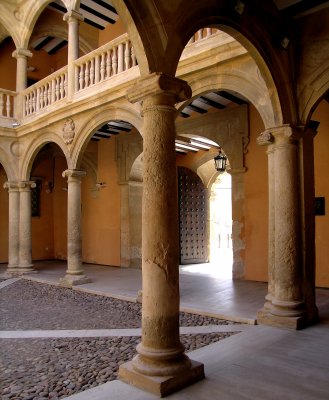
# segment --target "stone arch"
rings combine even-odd
[[[281,107],[279,101],[275,88],[270,91],[267,89],[264,82],[259,75],[257,66],[254,63],[252,70],[247,73],[242,70],[234,69],[225,69],[219,73],[215,70],[212,74],[208,74],[200,77],[194,81],[190,81],[189,84],[191,86],[193,97],[197,97],[206,92],[217,90],[231,90],[239,93],[249,100],[255,107],[259,113],[264,123],[265,127],[279,126],[282,122],[283,119]],[[191,99],[180,106],[179,111],[181,111]]]
[[[69,167],[70,163],[70,157],[67,146],[65,144],[56,134],[51,133],[47,133],[41,136],[43,137],[38,137],[29,144],[28,149],[21,164],[20,175],[20,180],[28,180],[30,176],[31,169],[34,161],[41,148],[47,144],[51,142],[57,144],[62,151],[65,158]]]
[[[319,103],[329,91],[329,59],[316,69],[308,78],[301,90],[300,97],[301,99],[299,107],[300,118],[303,125],[307,125],[308,122],[313,112],[316,108]]]
[[[143,173],[142,169],[143,165],[143,151],[135,160],[131,168],[129,177],[129,181],[139,182],[143,182]]]
[[[31,34],[36,23],[41,14],[49,3],[51,3],[51,0],[37,0],[27,3],[26,11],[24,10],[26,14],[24,19],[25,21],[25,25],[22,31],[21,36],[21,47],[27,48],[29,43]],[[73,9],[70,6],[72,2],[69,0],[60,0],[67,9]]]
[[[2,10],[2,6],[0,2],[0,44],[3,39],[4,39],[9,36],[12,38],[15,44],[16,48],[19,47],[20,40],[19,35],[16,28],[16,24],[14,23],[12,14],[7,11],[5,7]]]
[[[236,4],[229,0],[208,0],[194,3],[182,1],[173,9],[167,8],[164,1],[147,0],[139,2],[137,6],[133,0],[127,0],[122,11],[125,15],[121,16],[127,24],[127,28],[131,37],[138,32],[140,41],[145,53],[146,60],[140,61],[141,74],[145,76],[151,72],[163,72],[170,75],[175,75],[178,63],[185,46],[194,33],[202,28],[212,26],[224,31],[232,36],[244,46],[255,61],[268,88],[276,87],[284,114],[283,121],[298,123],[298,119],[292,87],[286,83],[289,82],[290,61],[288,52],[283,52],[280,45],[284,31],[288,30],[276,9],[270,4],[251,0],[245,5],[246,11],[240,14],[235,9]],[[133,31],[130,29],[130,25],[134,26]],[[255,28],[250,30],[250,25]],[[261,6],[262,12],[258,11]],[[130,17],[125,19],[126,15]]]
[[[101,111],[96,111],[93,113],[88,115],[86,123],[82,125],[80,132],[77,135],[77,139],[72,150],[71,164],[70,168],[78,168],[82,160],[83,155],[86,147],[95,130],[107,121],[114,120],[122,120],[126,121],[130,123],[140,132],[142,127],[142,118],[137,114],[136,109],[133,105],[129,105],[129,107],[120,107],[112,108],[114,107],[105,108]]]
[[[17,180],[17,173],[12,166],[17,164],[12,161],[14,160],[10,160],[7,154],[4,150],[0,148],[0,163],[4,169],[6,173],[8,181],[13,181]]]
[[[68,30],[60,26],[54,26],[56,25],[52,26],[47,26],[47,29],[43,30],[34,31],[32,37],[31,35],[31,40],[36,39],[47,36],[52,36],[60,38],[66,40],[68,39]],[[79,46],[81,51],[85,54],[86,54],[94,50],[94,48],[80,33],[79,40]]]

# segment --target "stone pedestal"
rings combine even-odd
[[[140,80],[128,95],[131,102],[143,100],[143,111],[144,121],[143,130],[144,170],[143,174],[142,255],[143,286],[142,293],[142,341],[137,347],[138,355],[130,362],[120,366],[119,377],[125,381],[161,396],[167,395],[204,377],[203,364],[193,363],[184,353],[184,348],[179,339],[179,242],[175,142],[175,103],[190,97],[191,92],[186,82],[161,74],[152,74],[148,77]]]
[[[86,175],[86,171],[74,170],[67,170],[63,172],[63,177],[68,177],[68,225],[67,230],[68,236],[67,241],[68,245],[67,250],[67,262],[68,268],[65,277],[61,279],[59,283],[63,286],[72,287],[72,286],[91,282],[89,278],[85,276],[82,266],[82,246],[81,223],[81,179]]]
[[[17,271],[19,264],[19,188],[17,182],[7,182],[3,185],[5,189],[8,189],[9,199],[9,210],[8,241],[8,266],[6,272],[9,275],[17,273]]]

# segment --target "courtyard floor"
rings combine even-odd
[[[141,271],[87,265],[84,269],[93,282],[71,290],[57,286],[58,279],[65,274],[65,263],[44,262],[36,264],[39,272],[20,279],[8,279],[0,282],[0,389],[1,399],[26,400],[65,399],[76,400],[146,400],[157,398],[116,379],[117,368],[123,362],[132,358],[135,353],[135,346],[140,340],[140,304],[135,302],[141,286]],[[261,400],[282,398],[286,399],[327,400],[329,391],[329,290],[317,289],[317,301],[322,322],[301,332],[255,325],[256,311],[261,308],[266,290],[266,284],[259,282],[233,282],[226,277],[213,275],[206,267],[201,271],[191,266],[180,268],[181,307],[180,324],[181,339],[191,358],[205,364],[206,379],[167,397],[174,399],[240,399]],[[0,274],[6,270],[3,264],[0,268]]]

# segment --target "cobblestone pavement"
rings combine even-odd
[[[78,392],[88,389],[116,378],[119,365],[131,359],[135,353],[136,344],[140,341],[139,337],[92,338],[30,339],[0,339],[0,392],[1,400],[30,400],[61,399]],[[141,315],[141,304],[73,291],[69,289],[23,280],[19,280],[0,290],[0,330],[71,329],[88,329],[133,328],[140,327]],[[181,340],[188,352],[227,337],[235,333],[220,333],[181,335]],[[191,326],[233,324],[230,322],[182,312],[180,318],[181,326]]]

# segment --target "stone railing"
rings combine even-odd
[[[65,98],[67,94],[67,66],[55,72],[46,78],[24,90],[23,94],[24,98],[23,105],[23,116],[27,116],[32,115],[54,103]]]
[[[130,41],[127,34],[125,34],[75,61],[75,92],[78,92],[87,88],[95,84],[106,80],[111,77],[129,69],[137,65],[137,61]]]
[[[214,28],[203,28],[199,30],[191,37],[191,38],[188,43],[189,44],[197,42],[203,39],[206,39],[215,34],[218,33],[218,30]]]
[[[0,117],[3,118],[13,118],[14,106],[14,101],[16,94],[16,92],[11,91],[3,89],[0,89]]]

